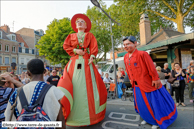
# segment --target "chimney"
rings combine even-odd
[[[140,45],[146,45],[151,39],[151,28],[149,19],[147,14],[142,14],[140,18],[139,29],[140,27]]]
[[[0,27],[0,28],[6,32],[8,34],[10,34],[10,30],[9,26],[8,26],[4,24],[5,25]]]

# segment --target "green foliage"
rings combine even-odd
[[[47,26],[46,34],[43,36],[41,38],[36,46],[39,50],[39,55],[41,56],[45,56],[50,62],[54,64],[58,64],[61,63],[62,65],[63,66],[67,64],[70,58],[70,57],[63,48],[63,45],[64,41],[69,34],[74,33],[73,29],[71,27],[70,19],[68,18],[64,18],[59,20],[55,19]]]
[[[92,27],[90,32],[93,33],[97,40],[98,46],[98,53],[103,53],[103,54],[102,58],[99,58],[97,56],[97,60],[100,61],[103,57],[103,59],[106,59],[106,53],[112,50],[111,34],[110,27],[110,19],[98,8],[94,6],[95,7],[91,7],[93,8],[88,7],[86,14],[90,19],[92,23]],[[119,30],[117,25],[113,23],[112,24],[112,29],[114,38],[114,44],[115,48],[121,41],[120,39],[121,35],[120,30]],[[100,0],[100,4],[103,9],[104,10],[109,14],[110,11],[107,8],[106,10],[106,5],[101,1]]]
[[[120,29],[122,30],[122,35],[126,36],[133,35],[137,37],[138,40],[139,38],[139,25],[141,14],[146,8],[150,6],[149,4],[150,3],[145,0],[114,0],[115,3],[110,7],[113,13],[113,15],[116,20],[117,17],[117,21],[121,23],[122,25]],[[151,29],[152,35],[157,32],[160,28],[160,26],[167,27],[165,26],[169,26],[173,27],[173,23],[172,21],[168,21],[161,17],[149,12],[145,12],[148,14],[151,24]],[[159,6],[154,5],[157,7]],[[150,0],[148,1],[152,2]]]
[[[118,17],[120,23],[122,23],[122,34],[129,35],[138,35],[139,30],[138,25],[140,16],[143,12],[147,13],[151,22],[151,26],[152,34],[158,31],[160,26],[164,27],[168,26],[173,27],[173,23],[176,23],[178,31],[183,32],[184,32],[184,29],[185,25],[192,27],[194,26],[193,22],[194,20],[194,1],[192,0],[114,0],[115,4],[114,7],[115,17]]]

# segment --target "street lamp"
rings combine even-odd
[[[118,26],[121,26],[121,24],[117,22],[109,16],[110,14],[109,12],[109,15],[102,9],[98,1],[96,0],[91,0],[91,1],[94,5],[95,6],[99,8],[108,16],[110,20],[110,24],[111,38],[112,46],[113,58],[114,70],[115,80],[116,90],[116,94],[118,93],[117,89],[118,90],[117,86],[116,71],[115,59],[114,50],[113,36],[112,31],[112,21],[116,23],[117,23]]]
[[[114,22],[117,23],[118,26],[121,26],[121,24],[117,22],[108,15],[101,7],[98,1],[96,0],[91,0],[91,1],[94,5],[102,10],[109,18],[110,19]],[[112,24],[111,23],[111,25],[112,25]]]

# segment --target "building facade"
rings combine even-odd
[[[0,73],[3,73],[9,71],[7,72],[13,71],[17,71],[17,67],[16,66],[14,70],[11,66],[11,63],[15,63],[18,64],[18,50],[19,42],[16,41],[16,34],[12,33],[10,33],[10,28],[9,30],[8,26],[4,26],[6,27],[0,27]]]
[[[42,60],[46,66],[45,67],[49,69],[50,69],[51,65],[50,67],[50,62],[47,60],[46,60],[44,56],[39,56],[39,54],[38,49],[34,46],[38,44],[38,42],[44,34],[44,31],[40,29],[36,30],[28,28],[23,28],[19,30],[16,33],[20,35],[21,35],[21,36],[28,46],[29,48],[29,53],[30,51],[32,55],[32,52],[35,57],[33,58],[37,58]],[[23,48],[22,50],[24,51]]]

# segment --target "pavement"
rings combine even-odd
[[[184,107],[181,105],[178,106],[177,109],[185,110],[189,110],[194,111],[194,103],[190,103],[189,94],[188,96],[189,92],[188,87],[186,87],[184,93],[184,102],[186,106],[187,107]],[[107,100],[107,104],[116,105],[129,105],[133,106],[134,104],[134,102],[131,102],[129,99],[129,97],[126,97],[126,101],[122,101],[121,98],[114,97],[116,98],[114,99],[111,98],[113,97],[109,97]],[[176,104],[175,97],[175,92],[173,98],[173,99]]]

